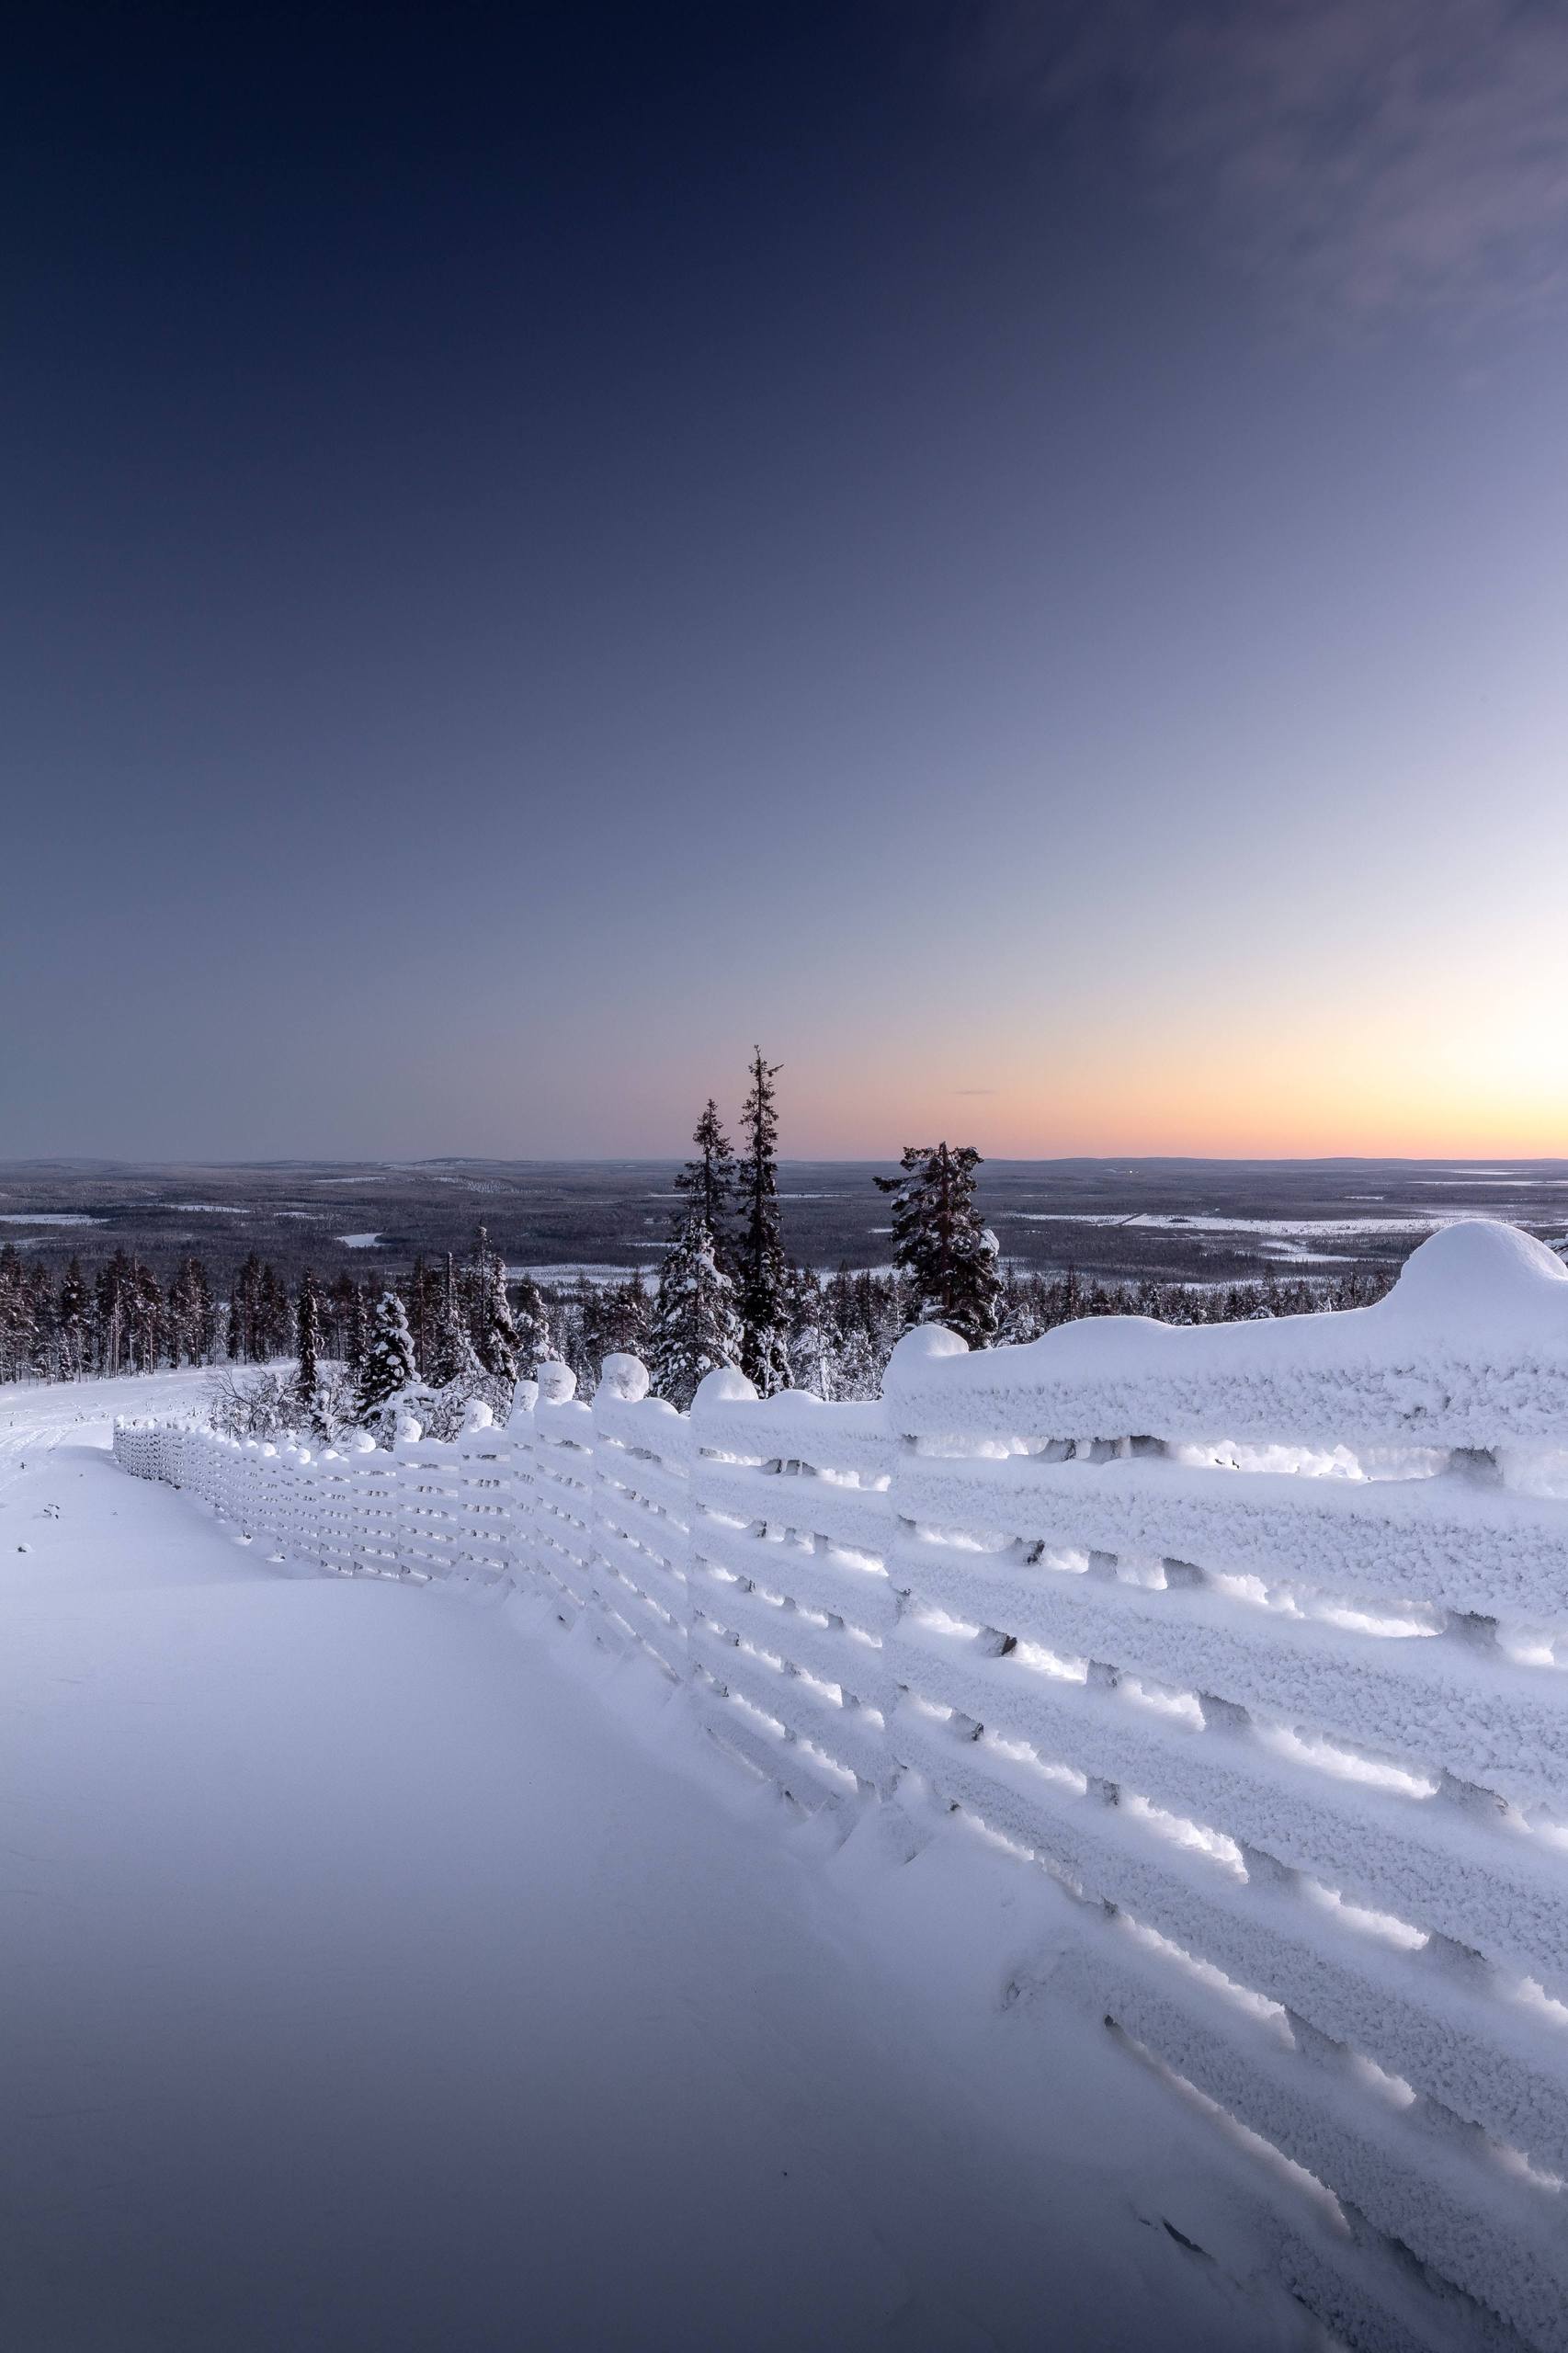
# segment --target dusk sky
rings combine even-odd
[[[1568,10],[1555,0],[1130,0],[750,6],[51,6],[12,17],[5,83],[2,941],[6,990],[0,1153],[166,1156],[676,1154],[710,1091],[733,1114],[754,1039],[780,1063],[785,1153],[886,1156],[938,1133],[997,1153],[1562,1154],[1568,1131]]]

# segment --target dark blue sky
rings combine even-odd
[[[3,445],[5,1151],[210,1154],[674,1151],[708,1091],[730,1101],[754,1036],[785,1063],[790,1149],[885,1153],[936,1127],[1002,1150],[1561,1150],[1566,507],[1562,426],[1568,20],[1509,0],[879,6],[35,9],[6,70]]]

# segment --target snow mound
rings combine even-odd
[[[710,1370],[699,1385],[694,1401],[709,1405],[756,1401],[756,1388],[736,1366],[725,1365]]]
[[[1412,1254],[1386,1302],[1367,1312],[1385,1321],[1400,1320],[1480,1334],[1501,1340],[1568,1344],[1568,1268],[1546,1245],[1516,1227],[1490,1220],[1472,1219],[1456,1222],[1434,1233]]]
[[[957,1337],[932,1327],[907,1334],[890,1360],[883,1392],[904,1432],[1095,1434],[1145,1432],[1183,1442],[1217,1437],[1334,1445],[1350,1437],[1482,1449],[1557,1438],[1568,1422],[1568,1272],[1545,1245],[1503,1222],[1467,1219],[1443,1229],[1418,1246],[1388,1298],[1362,1309],[1199,1326],[1169,1326],[1141,1316],[1095,1317],[1062,1325],[1027,1344],[965,1354]]]
[[[612,1396],[633,1403],[647,1397],[650,1388],[650,1376],[646,1366],[636,1356],[626,1353],[611,1353],[604,1358],[601,1370],[601,1388]]]

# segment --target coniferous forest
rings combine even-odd
[[[779,1197],[778,1068],[755,1051],[734,1140],[711,1098],[698,1119],[663,1261],[653,1274],[544,1282],[509,1271],[480,1226],[469,1250],[358,1279],[346,1273],[325,1280],[307,1267],[291,1281],[252,1251],[224,1282],[191,1254],[166,1281],[122,1247],[86,1268],[75,1256],[59,1277],[10,1243],[0,1248],[0,1381],[62,1381],[192,1367],[214,1369],[214,1418],[233,1428],[383,1427],[397,1403],[417,1393],[425,1427],[456,1426],[468,1401],[480,1397],[504,1420],[518,1381],[545,1359],[564,1362],[590,1395],[606,1355],[633,1353],[648,1361],[653,1392],[684,1407],[709,1370],[736,1363],[764,1393],[797,1386],[834,1400],[873,1397],[900,1334],[920,1322],[944,1323],[975,1347],[1027,1341],[1079,1316],[1134,1313],[1180,1324],[1365,1305],[1388,1290],[1392,1270],[1379,1267],[1228,1283],[1116,1281],[1019,1267],[1003,1258],[975,1204],[977,1151],[946,1142],[905,1147],[898,1176],[873,1180],[892,1198],[891,1267],[814,1269],[792,1259]]]

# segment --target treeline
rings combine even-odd
[[[1221,1285],[1085,1280],[1068,1273],[1031,1274],[1005,1265],[975,1204],[976,1151],[943,1143],[905,1148],[899,1176],[873,1180],[892,1199],[892,1271],[841,1269],[828,1278],[790,1261],[781,1228],[777,1161],[777,1066],[754,1051],[736,1149],[711,1098],[694,1129],[694,1154],[675,1180],[681,1207],[657,1278],[546,1287],[508,1276],[482,1227],[465,1258],[417,1259],[406,1273],[322,1282],[308,1267],[292,1288],[253,1252],[221,1294],[198,1256],[184,1259],[168,1283],[121,1249],[87,1278],[74,1257],[59,1283],[11,1244],[0,1250],[0,1379],[66,1380],[192,1366],[254,1368],[294,1358],[291,1381],[225,1385],[223,1411],[231,1427],[286,1426],[292,1411],[319,1429],[354,1422],[385,1431],[417,1390],[417,1415],[449,1424],[476,1396],[505,1419],[519,1377],[549,1358],[566,1362],[590,1395],[606,1355],[633,1353],[648,1363],[653,1392],[684,1408],[709,1370],[737,1363],[763,1394],[799,1386],[831,1400],[875,1397],[890,1354],[903,1331],[933,1320],[959,1332],[972,1347],[1028,1340],[1079,1316],[1139,1313],[1176,1324],[1224,1321],[1366,1304],[1386,1292],[1393,1275],[1382,1269]]]
[[[1183,1324],[1366,1304],[1388,1290],[1392,1273],[1358,1269],[1338,1279],[1264,1280],[1213,1288],[1176,1283],[1083,1281],[1075,1273],[1028,1274],[1004,1265],[994,1233],[983,1224],[976,1199],[977,1150],[941,1143],[905,1147],[899,1176],[872,1180],[892,1200],[892,1272],[841,1271],[826,1280],[790,1263],[780,1231],[775,1150],[777,1071],[754,1051],[737,1153],[710,1098],[694,1130],[695,1154],[675,1181],[684,1201],[640,1345],[622,1340],[647,1359],[654,1393],[684,1407],[709,1370],[737,1362],[764,1395],[785,1386],[807,1388],[830,1400],[875,1397],[889,1357],[902,1333],[926,1322],[940,1323],[978,1348],[1002,1342],[1025,1342],[1079,1316],[1136,1313]],[[590,1356],[576,1363],[570,1329],[562,1329],[560,1349],[580,1376],[597,1377]]]
[[[1062,1324],[1088,1316],[1140,1314],[1171,1324],[1198,1324],[1312,1313],[1369,1304],[1387,1294],[1394,1270],[1359,1266],[1338,1277],[1293,1277],[1221,1285],[1087,1279],[1074,1272],[1033,1273],[1004,1267],[999,1273],[994,1341],[1012,1344],[1030,1341]],[[832,1402],[880,1395],[883,1371],[898,1338],[922,1318],[917,1286],[904,1272],[843,1268],[827,1277],[792,1267],[785,1271],[781,1302],[786,1385],[810,1389]],[[551,1336],[551,1353],[571,1366],[583,1394],[592,1393],[604,1355],[616,1348],[648,1360],[654,1392],[684,1406],[696,1384],[661,1361],[660,1296],[633,1281],[615,1290],[597,1290],[585,1283],[540,1295]]]
[[[421,1376],[437,1380],[459,1325],[471,1336],[482,1327],[499,1266],[481,1228],[471,1257],[437,1265],[419,1258],[408,1274],[360,1283],[347,1275],[324,1284],[308,1267],[294,1289],[254,1253],[244,1261],[224,1295],[199,1257],[186,1257],[165,1286],[148,1266],[120,1249],[88,1277],[74,1256],[59,1282],[11,1244],[0,1248],[0,1380],[63,1380],[225,1364],[254,1366],[297,1355],[302,1302],[311,1299],[320,1356],[357,1369],[362,1359],[378,1298],[390,1288],[406,1303]],[[544,1302],[526,1280],[515,1290],[522,1345],[547,1353]]]
[[[63,1380],[189,1366],[255,1366],[297,1356],[299,1299],[267,1263],[248,1258],[225,1298],[215,1291],[201,1260],[187,1259],[166,1288],[134,1260],[119,1253],[88,1279],[74,1260],[58,1285],[11,1245],[0,1249],[0,1380]],[[1358,1267],[1339,1278],[1300,1277],[1224,1285],[1108,1281],[1002,1267],[996,1338],[1023,1342],[1079,1316],[1140,1313],[1172,1324],[1226,1322],[1368,1304],[1388,1290],[1392,1271]],[[829,1277],[787,1267],[782,1288],[783,1347],[790,1382],[837,1399],[875,1396],[891,1349],[911,1321],[911,1284],[903,1274],[844,1267]],[[539,1285],[525,1278],[506,1286],[519,1363],[527,1369],[550,1357],[570,1365],[584,1393],[591,1392],[606,1354],[653,1355],[660,1291],[635,1273],[622,1281]],[[478,1316],[470,1259],[457,1264],[419,1259],[409,1272],[373,1282],[316,1284],[319,1355],[358,1371],[379,1296],[390,1288],[403,1305],[415,1369],[422,1382],[444,1386],[452,1355],[453,1296],[472,1345]]]

